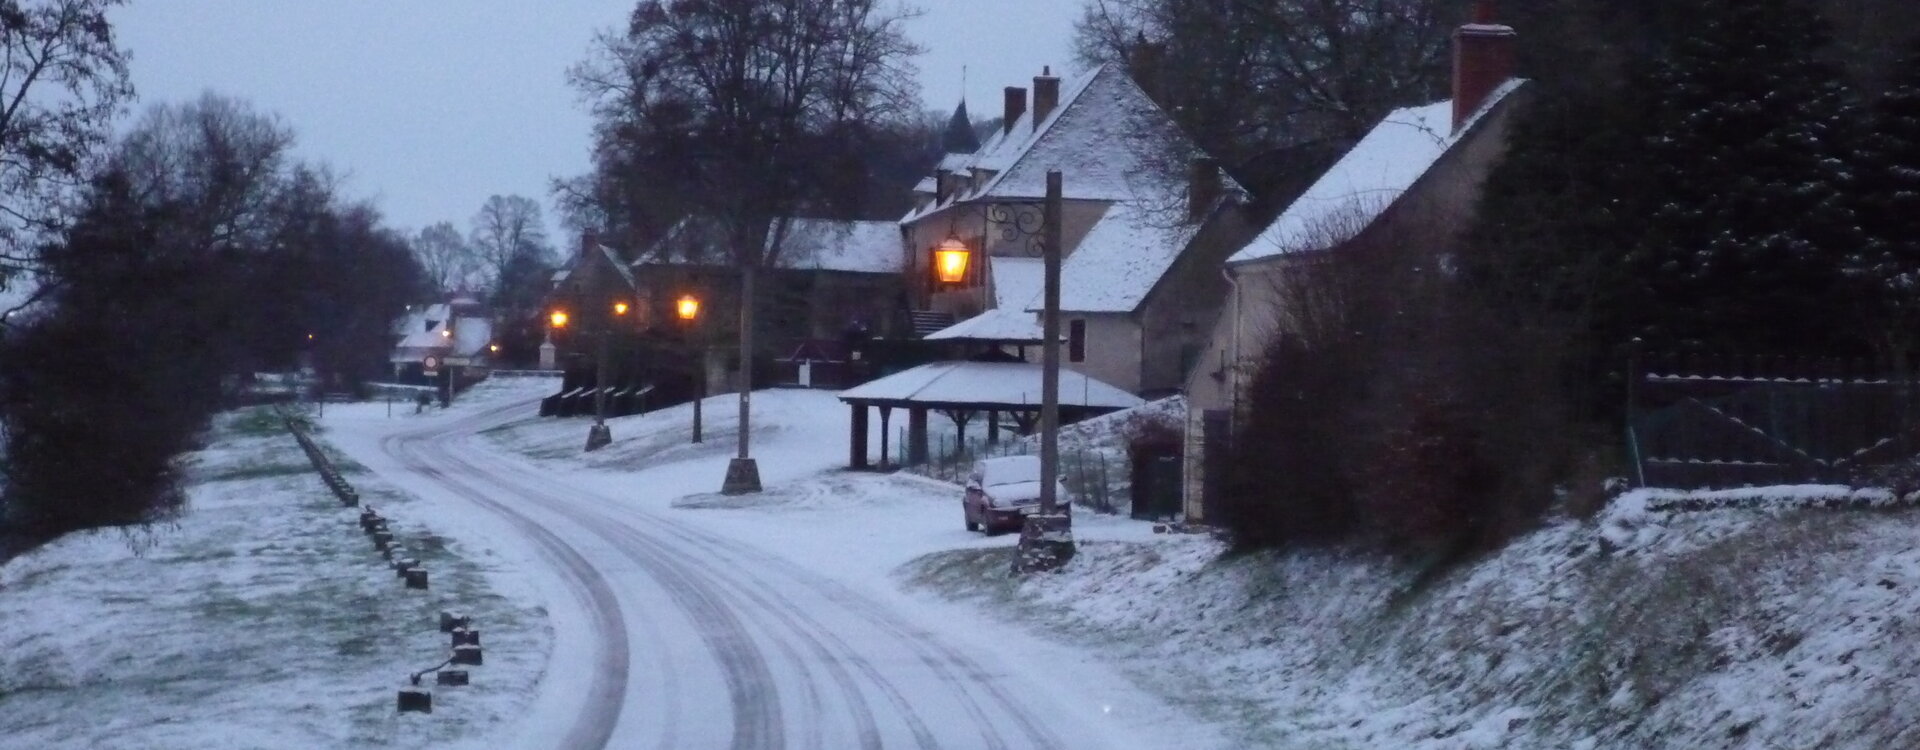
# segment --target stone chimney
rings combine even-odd
[[[1453,80],[1453,130],[1456,134],[1486,102],[1491,95],[1514,74],[1516,33],[1512,27],[1495,23],[1496,14],[1493,0],[1477,0],[1474,21],[1461,27],[1455,33]]]
[[[1199,156],[1194,158],[1191,164],[1188,197],[1188,215],[1189,221],[1197,222],[1205,219],[1207,213],[1222,194],[1223,184],[1221,173],[1217,160],[1208,156]]]
[[[952,170],[938,169],[935,172],[935,205],[944,204],[952,181]]]
[[[1003,132],[1009,133],[1020,118],[1025,114],[1027,106],[1026,89],[1018,87],[1006,87],[1004,93]]]
[[[1047,119],[1059,105],[1060,97],[1060,79],[1052,75],[1049,66],[1043,68],[1043,73],[1033,79],[1033,99],[1034,121],[1036,128]]]

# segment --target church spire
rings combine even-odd
[[[973,153],[979,149],[980,145],[967,112],[966,104],[963,97],[955,110],[942,137],[942,148],[947,153]]]

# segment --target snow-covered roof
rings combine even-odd
[[[630,288],[638,288],[628,265],[620,259],[617,253],[605,245],[597,245],[598,250],[607,262]]]
[[[1228,263],[1242,263],[1305,250],[1320,249],[1344,239],[1372,223],[1461,139],[1472,132],[1479,119],[1525,82],[1512,79],[1492,93],[1479,111],[1455,132],[1452,127],[1452,100],[1393,111],[1386,117],[1277,218],[1266,230],[1228,259]]]
[[[892,221],[858,221],[844,222],[814,219],[794,219],[789,222],[788,235],[778,263],[779,267],[814,270],[872,273],[900,273],[905,260],[898,226]]]
[[[924,340],[1002,342],[1009,343],[1029,342],[1038,343],[1044,341],[1043,330],[1037,316],[1019,307],[1003,307],[992,309],[949,327],[925,336]]]
[[[1114,203],[1061,264],[1061,310],[1079,312],[1130,312],[1135,310],[1193,240],[1201,225],[1187,220],[1183,211],[1156,208],[1130,201]],[[1034,298],[1028,308],[1038,308],[1041,302]]]
[[[1044,261],[1036,258],[991,257],[989,266],[996,307],[1026,310],[1042,294],[1044,282]]]
[[[958,203],[988,199],[1029,200],[1044,197],[1046,171],[1058,168],[1064,172],[1063,196],[1077,200],[1141,200],[1169,202],[1184,195],[1187,167],[1201,149],[1118,66],[1102,65],[1063,83],[1060,102],[1045,120],[1036,123],[1031,109],[1010,127],[996,131],[975,154],[948,154],[938,167],[960,173],[982,172],[989,177],[976,190],[958,189],[943,202],[916,207],[899,221],[904,225]],[[1223,177],[1226,194],[1242,194],[1245,190],[1229,177]]]
[[[839,221],[823,219],[796,218],[788,220],[783,245],[774,265],[786,269],[891,274],[902,272],[905,260],[898,224],[888,221]],[[690,217],[682,220],[648,252],[633,261],[630,266],[654,264],[687,265],[719,265],[726,256],[717,239],[718,231],[711,223]]]
[[[842,392],[840,400],[902,402],[935,405],[943,404],[1038,408],[1041,398],[1041,365],[1036,363],[948,361],[931,363],[875,380]],[[1119,388],[1064,367],[1059,373],[1059,402],[1062,406],[1102,409],[1122,409],[1140,405],[1143,400]]]

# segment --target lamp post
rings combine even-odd
[[[689,329],[689,341],[695,342],[695,350],[698,355],[695,361],[696,376],[693,402],[692,443],[697,444],[703,442],[702,431],[702,405],[706,391],[706,368],[704,342],[699,335],[700,331],[697,320],[700,310],[700,299],[690,294],[680,296],[676,303],[676,315]]]
[[[585,449],[590,452],[603,447],[611,442],[610,429],[605,421],[609,373],[609,343],[615,321],[623,318],[629,310],[629,304],[623,301],[616,301],[611,306],[612,317],[607,319],[597,332],[598,338],[598,352],[596,364],[595,397],[595,423],[590,429]]]

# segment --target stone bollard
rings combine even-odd
[[[469,685],[469,672],[465,670],[443,670],[436,673],[436,681],[439,686],[464,686]]]
[[[475,629],[457,628],[451,631],[451,647],[457,647],[467,645],[480,646],[480,631]]]
[[[483,661],[481,647],[476,645],[462,645],[453,648],[451,663],[459,665],[471,665],[475,666],[482,665]]]
[[[340,494],[340,498],[343,505],[347,507],[354,507],[358,505],[359,501],[359,497],[356,490],[348,489]]]
[[[388,531],[375,531],[372,536],[375,547],[379,550],[383,550],[393,543],[393,535]]]
[[[397,704],[398,711],[402,713],[410,712],[432,713],[432,697],[430,692],[423,688],[415,686],[401,689],[398,693]]]
[[[468,628],[471,622],[471,617],[456,612],[443,610],[439,614],[439,628],[442,633],[451,632],[457,628]]]
[[[408,572],[413,569],[419,567],[419,560],[412,558],[399,558],[394,560],[392,566],[396,573],[396,577],[405,578]]]
[[[407,549],[396,543],[388,547],[382,551],[383,558],[387,560],[391,563],[396,562],[407,557]]]
[[[428,573],[426,569],[419,567],[415,567],[407,570],[404,574],[406,587],[410,589],[419,589],[424,590],[429,588]]]

